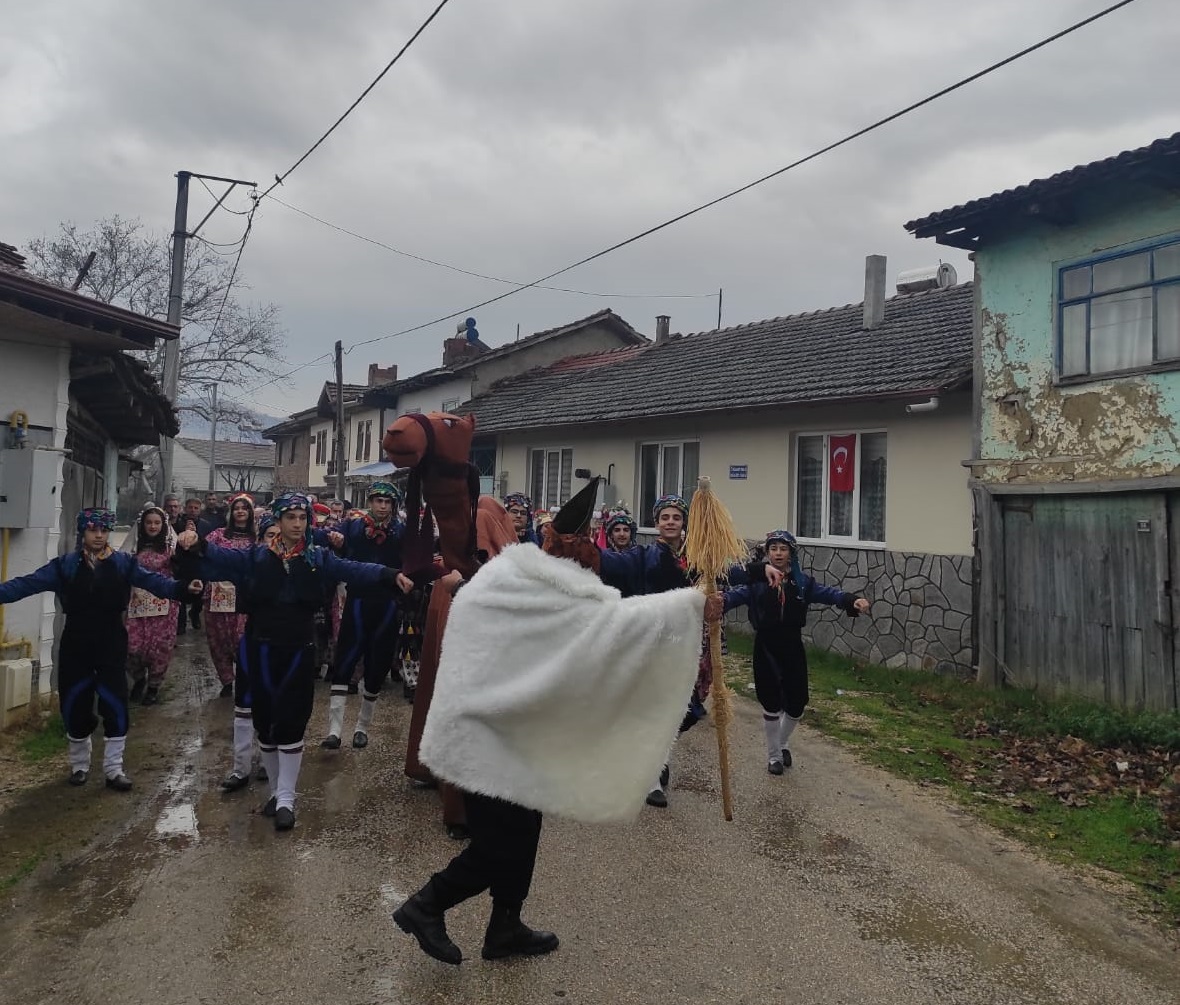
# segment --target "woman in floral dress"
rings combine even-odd
[[[136,680],[131,693],[133,699],[142,695],[142,704],[149,705],[158,703],[160,690],[174,650],[179,606],[176,601],[158,597],[140,588],[133,588],[127,612],[128,658]],[[163,509],[150,502],[143,507],[137,520],[130,548],[140,568],[172,579],[172,562],[176,545],[176,535]]]
[[[246,614],[240,614],[234,584],[226,582],[206,583],[204,599],[205,627],[212,662],[222,687],[220,697],[231,697],[234,692],[235,667],[234,662],[245,626]],[[230,499],[225,528],[214,529],[207,537],[208,542],[218,547],[236,549],[249,549],[255,544],[254,505],[251,495],[243,493],[234,496]]]

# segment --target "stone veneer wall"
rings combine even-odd
[[[852,619],[839,610],[823,605],[812,606],[803,636],[815,646],[883,665],[961,674],[972,673],[972,562],[970,556],[947,556],[803,545],[800,556],[802,568],[820,582],[866,597],[873,604],[870,613]],[[727,623],[740,630],[749,628],[744,609],[727,615]]]

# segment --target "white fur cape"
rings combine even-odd
[[[436,776],[463,789],[585,822],[628,820],[638,813],[661,768],[684,714],[697,674],[704,598],[693,588],[628,599],[575,562],[546,555],[534,544],[508,546],[456,594],[446,627],[435,688],[421,742],[420,757]]]

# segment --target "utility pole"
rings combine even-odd
[[[336,401],[336,497],[343,502],[347,502],[345,487],[345,436],[344,419],[342,341],[336,341],[335,347]]]
[[[216,438],[218,419],[218,384],[214,383],[211,387],[211,421],[208,484],[208,490],[213,491],[216,486],[216,448],[217,442]]]
[[[204,224],[238,185],[256,187],[255,182],[208,175],[180,170],[177,174],[177,195],[175,208],[169,295],[167,318],[168,323],[179,328],[182,320],[184,271],[187,238],[196,235]],[[191,233],[187,230],[189,182],[192,177],[228,183],[229,187]],[[172,405],[176,408],[180,365],[180,336],[166,342],[163,378],[163,393]],[[160,448],[161,471],[158,487],[159,499],[171,490],[173,471],[174,445],[171,438],[163,437]]]

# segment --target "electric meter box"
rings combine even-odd
[[[60,452],[28,448],[0,450],[0,528],[48,528],[56,523],[56,489],[62,456]]]

